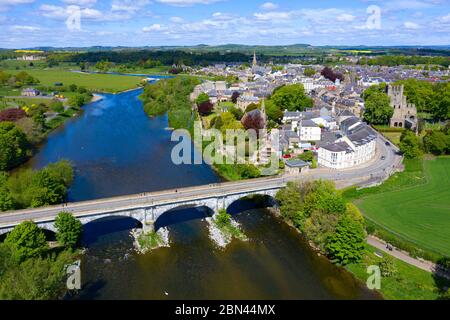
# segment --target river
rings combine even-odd
[[[83,258],[81,267],[83,288],[74,298],[79,299],[370,299],[378,298],[344,270],[333,265],[312,251],[297,232],[270,214],[268,210],[249,207],[248,203],[242,202],[235,206],[234,218],[241,224],[244,232],[249,238],[248,242],[234,241],[224,250],[219,250],[209,238],[206,222],[202,219],[205,215],[201,209],[185,209],[166,214],[164,220],[169,229],[171,245],[143,255],[134,253],[130,230],[136,226],[136,222],[128,218],[104,219],[86,224],[84,231],[84,241],[87,251]],[[142,109],[142,102],[138,99],[142,89],[118,94],[104,94],[102,100],[85,106],[83,114],[71,120],[50,135],[30,163],[36,169],[61,159],[70,159],[74,165],[76,176],[69,193],[69,201],[76,201],[212,183],[221,180],[208,165],[174,165],[169,157],[174,144],[170,140],[171,132],[167,130],[167,116],[149,119]]]

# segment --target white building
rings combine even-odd
[[[338,169],[344,169],[354,167],[366,163],[374,157],[376,153],[376,145],[377,133],[370,127],[355,117],[344,121],[341,128],[346,135],[339,139],[335,142],[318,149],[318,164],[329,168]]]
[[[316,123],[311,120],[302,120],[300,123],[299,130],[300,141],[320,141],[321,139],[321,129]]]

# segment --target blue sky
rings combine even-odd
[[[218,44],[235,43],[257,45],[282,45],[298,43],[319,45],[450,45],[450,0],[350,0],[346,1],[326,0],[305,1],[301,0],[274,0],[270,2],[254,0],[0,0],[0,48],[17,48],[39,46],[89,46],[93,45],[116,46],[140,46]],[[78,12],[80,17],[80,24],[65,24],[69,16],[76,17]]]

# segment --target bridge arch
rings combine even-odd
[[[255,194],[244,195],[246,196],[234,197],[229,201],[228,201],[226,209],[229,214],[234,215],[238,214],[244,211],[255,209],[267,208],[276,206],[277,203],[275,197],[275,193],[253,193]]]
[[[120,232],[128,231],[134,229],[139,229],[143,228],[142,222],[137,218],[130,215],[121,214],[115,214],[113,215],[108,215],[100,217],[86,221],[82,221],[83,225],[83,243],[88,245],[97,241],[99,237]]]
[[[179,206],[166,211],[158,216],[154,223],[154,230],[157,231],[162,228],[184,222],[211,217],[214,215],[215,211],[214,209],[206,205],[182,205],[184,206]]]

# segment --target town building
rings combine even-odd
[[[341,124],[341,130],[344,135],[333,143],[325,145],[319,148],[318,153],[318,165],[334,169],[346,169],[361,165],[371,160],[376,155],[376,148],[377,132],[354,116],[345,120]]]
[[[32,88],[26,88],[22,90],[21,93],[22,96],[34,97],[40,95],[40,91],[36,89]]]

